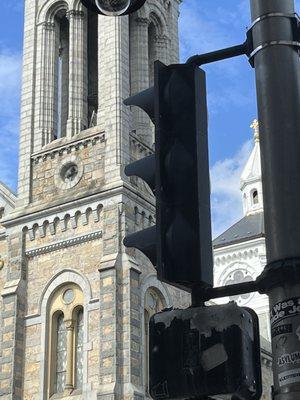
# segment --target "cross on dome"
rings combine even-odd
[[[253,129],[254,133],[254,138],[255,142],[258,142],[259,140],[259,121],[256,119],[254,119],[252,124],[249,126]]]

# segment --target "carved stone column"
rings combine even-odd
[[[37,67],[37,74],[38,76],[36,90],[35,113],[34,151],[38,151],[46,144],[52,141],[55,134],[57,121],[56,120],[56,101],[55,97],[56,89],[56,35],[55,24],[51,22],[45,22],[38,27],[38,38],[40,51],[38,52]]]
[[[87,17],[83,11],[72,10],[67,13],[70,22],[69,73],[69,107],[67,127],[67,136],[70,137],[87,128]]]
[[[149,20],[146,18],[140,18],[132,17],[130,28],[130,45],[131,53],[130,51],[131,77],[131,94],[137,93],[149,87],[149,67],[148,52],[149,54],[148,45],[148,32]],[[153,140],[153,132],[147,115],[142,111],[136,107],[132,107],[133,122],[132,127],[138,137],[147,145],[152,146]]]
[[[165,35],[157,35],[155,39],[156,41],[156,51],[157,59],[166,64],[168,64],[169,59],[168,61],[169,47],[169,40],[167,36]]]
[[[74,367],[73,369],[74,361],[74,325],[73,320],[66,320],[65,323],[67,331],[67,362],[66,379],[65,390],[68,391],[74,389]]]

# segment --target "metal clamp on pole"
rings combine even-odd
[[[249,61],[251,66],[254,67],[254,58],[257,53],[262,50],[268,47],[276,45],[292,46],[298,49],[300,48],[300,44],[299,40],[300,34],[300,20],[298,14],[294,13],[293,14],[283,13],[268,13],[259,17],[253,21],[248,31],[247,30],[247,35],[248,47],[251,48],[249,56]],[[259,23],[263,21],[272,18],[285,18],[289,19],[291,24],[293,35],[294,40],[275,40],[267,41],[259,45],[254,48],[253,41],[253,37],[252,33],[255,26]]]

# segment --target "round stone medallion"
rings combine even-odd
[[[222,283],[224,286],[231,285],[248,282],[254,281],[253,272],[250,267],[242,263],[236,263],[230,269],[227,273]],[[233,296],[229,296],[231,301],[235,301],[239,306],[247,304],[254,296],[254,293],[247,293]]]
[[[63,294],[63,300],[65,304],[71,304],[73,301],[75,297],[74,291],[71,289],[67,289]]]
[[[74,156],[67,157],[63,160],[56,172],[55,179],[55,183],[57,187],[64,190],[69,189],[77,185],[81,179],[83,175],[84,170],[82,161],[78,157]]]

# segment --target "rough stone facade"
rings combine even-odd
[[[93,15],[83,8],[79,0],[25,0],[24,62],[21,119],[19,183],[16,207],[5,215],[0,237],[0,253],[5,265],[0,272],[1,308],[1,326],[0,395],[3,400],[63,398],[84,399],[145,398],[144,356],[145,341],[144,322],[145,293],[150,289],[158,293],[164,306],[185,306],[189,304],[189,296],[157,281],[154,268],[146,258],[132,250],[126,250],[121,242],[126,234],[155,223],[153,198],[148,188],[137,179],[127,179],[123,172],[126,163],[153,153],[153,129],[141,113],[132,111],[123,105],[123,100],[132,93],[147,88],[151,82],[151,66],[156,57],[166,62],[176,62],[178,58],[178,0],[148,0],[144,8],[134,15],[116,19]],[[76,285],[83,294],[84,327],[82,369],[82,386],[69,388],[58,394],[53,394],[49,388],[53,366],[51,353],[52,339],[50,305],[58,289],[69,284]]]
[[[148,0],[143,8],[130,17],[114,18],[93,15],[83,8],[79,0],[25,0],[24,54],[18,198],[9,192],[13,202],[6,201],[7,208],[0,227],[0,292],[1,323],[0,328],[0,397],[4,400],[88,399],[92,400],[141,399],[149,397],[146,389],[145,362],[145,331],[144,312],[149,291],[156,293],[162,306],[187,307],[191,300],[186,293],[163,284],[156,279],[155,269],[144,256],[132,249],[125,249],[122,243],[125,234],[155,224],[154,199],[147,186],[137,179],[124,177],[124,166],[130,162],[153,153],[153,128],[143,113],[124,106],[122,101],[132,94],[148,87],[153,80],[153,61],[157,58],[167,63],[178,62],[178,20],[180,0]],[[58,290],[72,284],[81,294],[83,315],[82,360],[82,385],[77,387],[68,366],[66,389],[58,393],[53,393],[53,346],[58,334],[53,327],[54,316],[51,312],[51,304]],[[72,343],[74,330],[73,321],[66,322],[68,346]]]

